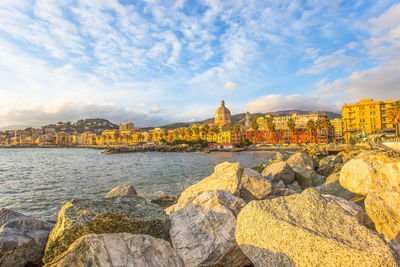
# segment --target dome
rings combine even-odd
[[[215,123],[218,124],[230,124],[231,122],[231,113],[229,109],[225,107],[225,103],[222,99],[221,104],[221,106],[216,110],[215,115]]]

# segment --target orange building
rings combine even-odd
[[[255,131],[252,129],[246,130],[243,134],[243,138],[247,138],[251,143],[256,144],[293,144],[291,143],[302,144],[311,143],[324,142],[324,139],[319,138],[316,130],[311,131],[304,128],[298,128],[300,129],[295,129],[293,133],[288,129],[278,129],[273,132],[267,129],[264,129]]]

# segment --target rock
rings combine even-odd
[[[338,164],[342,164],[343,162],[343,156],[339,155],[330,155],[332,156],[328,156],[320,160],[320,166],[325,165]]]
[[[356,217],[352,216],[334,201],[323,197],[314,190],[307,190],[301,194],[294,195],[267,200],[252,201],[242,209],[237,219],[237,226],[235,236],[238,244],[255,266],[393,266],[397,266],[396,256],[380,237],[363,226]]]
[[[273,188],[276,189],[284,189],[285,187],[285,185],[283,181],[281,180],[276,184],[275,184]]]
[[[273,159],[269,159],[269,164],[271,165],[278,162],[285,161],[291,156],[291,154],[283,151],[282,152],[278,152],[276,153],[274,158]]]
[[[400,186],[399,172],[400,168],[400,159],[395,157],[390,157],[383,153],[363,152],[356,157],[345,164],[340,173],[340,182],[342,186],[352,192],[363,195],[366,195],[374,191],[385,191],[387,187]]]
[[[347,200],[337,196],[329,195],[323,194],[325,195],[322,195],[324,198],[333,200],[334,201],[338,204],[345,210],[358,219],[363,223],[364,221],[364,212],[362,208],[356,204],[353,203]]]
[[[133,186],[129,184],[124,184],[126,185],[121,185],[114,188],[104,197],[107,198],[118,196],[130,196],[137,195],[137,193]]]
[[[285,162],[291,167],[302,167],[307,169],[314,170],[314,162],[312,158],[308,155],[304,153],[298,152],[289,157],[289,159]]]
[[[48,242],[46,246],[43,262],[47,263],[53,260],[57,256],[66,251],[73,242],[82,236],[87,234],[118,233],[123,232],[137,234],[145,234],[168,240],[168,236],[170,225],[170,220],[159,206],[148,202],[145,199],[138,196],[132,196],[130,197],[116,197],[105,199],[97,199],[93,200],[83,199],[74,199],[66,203],[59,212],[57,223],[50,234]]]
[[[281,180],[286,184],[290,184],[295,180],[295,176],[293,171],[292,169],[287,163],[283,162],[279,162],[268,166],[263,170],[262,175],[268,178],[271,182],[276,183],[277,183]]]
[[[296,180],[303,189],[306,188],[319,185],[322,184],[323,177],[318,174],[312,169],[308,169],[301,166],[296,166],[292,168],[295,174],[295,178]]]
[[[191,186],[184,190],[178,200],[178,202],[197,194],[199,192],[213,190],[226,190],[235,196],[239,196],[240,191],[240,187],[241,177],[244,170],[243,166],[239,163],[232,163],[224,162],[216,166],[213,174],[197,183]]]
[[[301,187],[297,181],[295,181],[291,184],[286,186],[286,187],[295,191],[298,193],[301,193],[303,191]]]
[[[327,184],[326,183],[312,188],[321,194],[325,194],[334,196],[342,198],[346,200],[350,201],[357,197],[358,195],[349,191],[341,186],[339,182],[340,181],[338,181]]]
[[[240,197],[247,202],[251,200],[262,199],[266,198],[269,193],[270,193],[272,189],[272,185],[270,181],[266,178],[261,175],[256,171],[251,169],[245,168],[241,178],[241,186]]]
[[[191,203],[171,214],[171,227],[170,232],[171,242],[174,248],[183,260],[186,266],[244,266],[250,263],[247,258],[236,244],[234,236],[236,224],[236,219],[235,214],[245,205],[244,201],[232,195],[227,191],[210,191],[206,192],[200,192],[197,197],[193,198]]]
[[[146,266],[150,267],[155,266],[163,266],[168,267],[170,266],[183,267],[183,261],[167,241],[150,236],[126,233],[118,233],[116,234],[94,234],[86,235],[78,239],[71,245],[67,251],[50,263],[45,266],[48,267],[52,266],[56,267],[83,266]]]
[[[328,176],[325,182],[325,184],[331,184],[329,183],[339,182],[340,174],[340,172],[335,172],[337,173],[332,173],[332,174]]]
[[[383,234],[387,242],[391,242],[390,243],[400,256],[400,191],[391,189],[387,189],[386,191],[380,192],[375,192],[368,194],[365,200],[365,208],[368,215],[372,220],[378,233]]]
[[[240,211],[246,204],[243,199],[232,195],[229,191],[223,190],[212,190],[208,191],[199,192],[195,195],[181,201],[174,205],[170,207],[165,209],[165,214],[169,215],[189,205],[193,205],[197,207],[200,206],[205,206],[212,205],[216,203],[223,203],[224,206],[233,212],[236,216]]]
[[[271,193],[268,195],[267,199],[271,199],[279,197],[287,196],[297,194],[297,192],[292,189],[288,188],[280,188],[276,189],[273,189]]]
[[[0,266],[6,267],[10,266],[15,267],[35,264],[40,265],[45,245],[49,234],[54,224],[47,223],[30,216],[27,216],[17,212],[4,208],[0,208]]]
[[[169,197],[171,196],[164,196],[156,199],[152,199],[151,202],[152,203],[156,204],[163,208],[166,208],[171,206],[177,203],[178,197],[180,196]]]
[[[325,164],[321,166],[315,171],[319,174],[323,176],[327,177],[334,173],[340,172],[340,171],[343,166],[342,164]]]

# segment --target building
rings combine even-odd
[[[119,126],[119,131],[130,130],[134,130],[135,128],[134,129],[134,124],[130,122],[124,122],[126,123],[121,123]]]
[[[345,140],[348,142],[351,136],[354,136],[364,132],[368,134],[375,134],[379,133],[386,134],[394,134],[395,130],[394,126],[391,122],[387,116],[387,112],[393,104],[391,99],[384,101],[375,101],[372,99],[361,99],[358,103],[352,104],[345,104],[342,108],[342,114]]]
[[[267,124],[271,117],[276,128],[278,129],[282,129],[287,128],[287,123],[289,119],[293,119],[295,121],[296,127],[297,128],[306,128],[306,125],[309,120],[315,121],[320,120],[324,120],[328,118],[326,114],[324,113],[312,113],[303,115],[299,115],[296,113],[294,113],[290,115],[292,116],[278,116],[272,117],[270,116],[272,115],[267,115],[263,117],[258,117],[257,120],[260,129],[268,129]]]
[[[332,125],[334,128],[334,132],[335,140],[339,141],[344,139],[344,133],[343,120],[338,118],[331,120]]]
[[[297,128],[292,132],[290,129],[287,128],[283,129],[276,129],[275,131],[271,131],[267,129],[260,129],[256,131],[252,129],[246,130],[243,134],[243,138],[248,139],[251,143],[256,144],[299,144],[316,143],[321,142],[325,142],[325,140],[320,138],[318,134],[316,129],[313,130],[309,130],[305,128]]]
[[[222,99],[221,104],[221,106],[216,110],[215,115],[215,124],[220,125],[227,124],[231,124],[231,113],[229,109],[225,107],[225,103]]]

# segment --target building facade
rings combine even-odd
[[[358,103],[350,104],[345,104],[342,108],[342,113],[344,132],[345,140],[348,142],[352,136],[354,136],[364,132],[368,134],[374,134],[378,133],[387,134],[393,134],[395,130],[393,123],[389,120],[387,112],[392,107],[393,103],[391,99],[384,101],[375,101],[372,99],[361,99]]]

